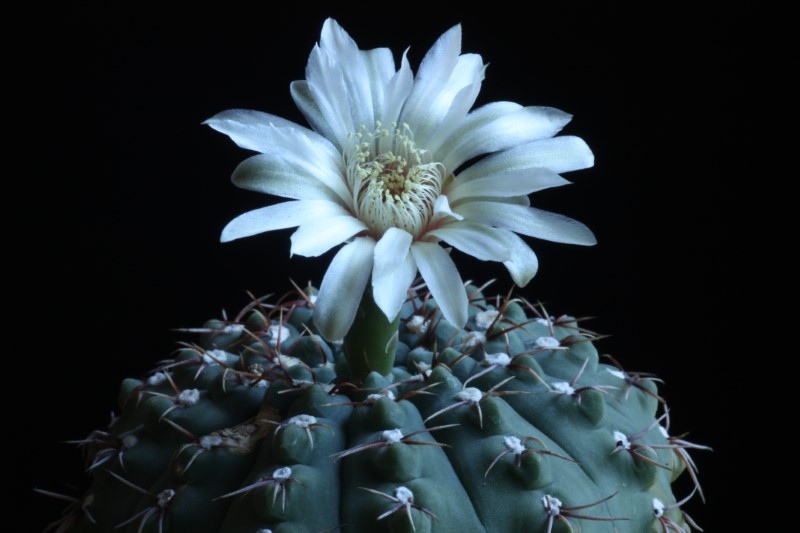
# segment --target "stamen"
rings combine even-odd
[[[417,147],[413,140],[408,125],[398,126],[393,123],[391,132],[378,122],[374,131],[368,132],[363,126],[351,138],[353,144],[344,154],[347,165],[348,180],[354,199],[358,216],[378,237],[391,227],[398,227],[416,236],[424,230],[433,216],[435,200],[440,196],[443,181],[446,175],[446,170],[441,163],[432,161],[429,153]]]

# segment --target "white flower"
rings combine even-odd
[[[314,131],[273,115],[247,110],[228,110],[206,121],[209,126],[230,136],[240,147],[261,152],[239,164],[231,179],[239,187],[292,199],[239,215],[222,231],[223,242],[272,230],[296,227],[290,253],[316,257],[345,242],[330,264],[320,287],[314,318],[322,334],[331,341],[341,340],[352,324],[362,294],[371,278],[374,300],[390,321],[396,317],[418,270],[448,321],[461,328],[467,322],[467,300],[459,272],[441,242],[479,259],[503,262],[517,285],[525,286],[539,267],[534,253],[516,233],[559,242],[588,245],[596,243],[590,230],[572,219],[530,207],[527,194],[567,183],[558,173],[590,167],[594,157],[582,139],[570,136],[554,137],[571,117],[562,111],[545,107],[526,107],[510,102],[495,102],[470,111],[479,91],[486,67],[478,54],[461,54],[461,28],[457,25],[442,35],[426,54],[415,77],[404,54],[398,70],[388,48],[363,51],[333,19],[326,20],[319,44],[310,52],[305,80],[292,83],[291,94]],[[465,163],[483,156],[477,163],[464,167]]]

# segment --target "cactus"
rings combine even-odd
[[[52,525],[57,531],[260,532],[494,532],[613,531],[685,533],[696,526],[680,507],[700,489],[690,450],[706,448],[668,434],[669,414],[652,375],[626,372],[613,357],[600,358],[592,343],[600,338],[568,315],[556,318],[522,298],[486,298],[483,287],[465,286],[445,244],[482,260],[502,262],[517,285],[524,286],[536,275],[538,259],[520,235],[579,245],[595,245],[593,232],[576,220],[531,207],[527,194],[568,183],[559,174],[592,166],[594,156],[582,138],[557,135],[571,116],[555,109],[499,101],[471,111],[486,67],[477,54],[461,54],[461,27],[445,31],[426,55],[415,78],[405,55],[398,70],[389,49],[360,50],[343,28],[329,18],[309,59],[306,79],[292,84],[292,95],[314,130],[256,111],[228,110],[205,122],[245,148],[261,152],[240,164],[232,174],[235,185],[289,199],[239,215],[222,230],[223,242],[293,226],[292,253],[316,257],[340,245],[317,291],[310,287],[272,304],[256,299],[234,318],[206,323],[196,344],[185,344],[174,359],[162,362],[142,380],[125,379],[119,392],[120,416],[80,442],[93,483],[82,499],[40,491],[72,502],[64,517]],[[670,483],[685,470],[692,479],[695,491],[677,502]]]
[[[81,499],[76,499],[57,526],[58,531],[318,532],[323,531],[461,532],[550,531],[688,531],[690,521],[672,495],[670,484],[684,469],[695,475],[688,450],[697,445],[667,436],[664,426],[667,411],[652,376],[624,372],[613,359],[599,357],[593,343],[599,337],[570,316],[553,317],[521,298],[485,298],[482,288],[467,286],[470,319],[463,330],[445,321],[431,295],[411,292],[401,311],[393,367],[385,376],[373,371],[362,377],[352,375],[342,345],[325,342],[311,320],[315,292],[309,288],[273,305],[256,300],[232,320],[206,322],[197,344],[185,344],[173,359],[162,361],[146,378],[123,380],[119,398],[120,413],[107,429],[95,431],[80,443],[93,484]]]

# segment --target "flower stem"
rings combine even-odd
[[[352,378],[359,382],[363,380],[373,370],[382,375],[389,375],[394,365],[394,361],[398,340],[399,316],[390,322],[374,302],[371,287],[368,286],[361,299],[354,323],[344,339],[344,348]]]

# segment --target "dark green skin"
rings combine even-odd
[[[575,532],[662,532],[653,512],[653,497],[668,505],[675,503],[670,484],[684,466],[654,425],[658,406],[653,381],[640,381],[652,394],[630,387],[601,362],[588,334],[563,317],[553,331],[528,317],[519,303],[508,303],[483,344],[469,349],[465,343],[486,300],[471,287],[471,319],[464,331],[440,320],[434,302],[417,299],[404,306],[393,368],[358,379],[367,370],[358,366],[352,375],[341,346],[327,344],[317,335],[305,299],[282,308],[291,337],[281,342],[281,353],[291,357],[278,361],[267,337],[267,327],[281,316],[277,308],[269,318],[254,310],[244,320],[245,332],[214,320],[196,348],[182,350],[169,370],[177,390],[198,389],[200,398],[194,405],[176,403],[174,387],[167,381],[153,385],[132,378],[123,382],[120,395],[121,415],[106,432],[114,436],[136,435],[136,443],[119,457],[107,444],[85,445],[88,464],[111,453],[112,457],[91,470],[92,483],[83,500],[71,509],[64,531],[107,531],[272,533],[359,532],[547,532],[550,519],[542,501],[547,494],[562,501],[562,517],[553,520],[552,531]],[[434,325],[422,336],[404,327],[413,312],[427,316]],[[571,382],[584,369],[574,388],[593,387],[575,395],[555,393],[542,383]],[[613,431],[631,436],[651,428],[634,441],[639,458],[628,450],[618,450]],[[513,358],[513,365],[489,367],[483,356],[503,351]],[[567,349],[535,349],[535,339],[546,336],[558,338]],[[228,429],[226,444],[201,446],[200,438]],[[505,436],[517,436],[529,452],[518,455],[507,447]],[[392,501],[400,486],[412,490],[413,506]],[[484,394],[478,404],[462,401],[465,384]],[[313,415],[317,423],[307,428],[287,422],[297,415]],[[393,444],[383,439],[384,430],[416,434]],[[272,475],[282,467],[292,468],[289,480],[275,480]],[[598,503],[572,513],[604,520],[570,517],[568,508]],[[220,363],[204,364],[200,355],[209,350]],[[677,524],[684,524],[679,509],[666,512]]]

